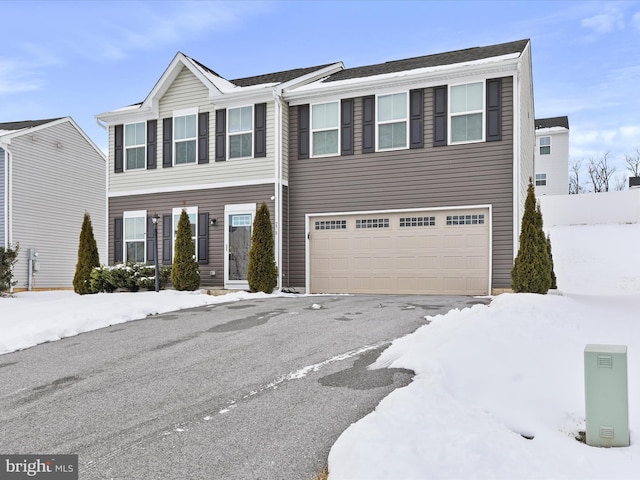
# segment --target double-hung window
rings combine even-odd
[[[197,233],[198,207],[185,207],[181,208],[172,208],[172,215],[173,223],[172,227],[173,237],[173,248],[172,259],[175,252],[175,244],[177,235],[178,227],[179,220],[183,210],[186,210],[189,219],[191,232],[191,236],[195,247],[194,251],[197,259],[197,249],[198,245],[197,240]]]
[[[316,104],[311,106],[311,120],[312,142],[312,156],[326,156],[339,154],[339,102],[331,102],[329,103]]]
[[[177,165],[196,163],[197,155],[196,151],[197,147],[197,111],[191,110],[187,111],[174,112],[174,163]]]
[[[146,165],[146,126],[145,122],[126,124],[124,128],[125,164],[127,170],[144,169]]]
[[[126,211],[123,213],[124,227],[123,238],[124,236],[124,262],[144,262],[145,258],[146,232],[147,214],[146,210],[140,210],[138,211]]]
[[[450,143],[459,143],[481,141],[484,139],[484,123],[483,119],[484,113],[484,82],[450,86]]]
[[[228,109],[228,150],[230,159],[253,157],[253,106],[244,106],[246,107],[232,108]]]
[[[383,150],[407,148],[408,144],[408,94],[406,92],[384,95],[377,96],[377,150]]]
[[[536,186],[546,186],[547,182],[547,177],[546,173],[536,173],[535,176]]]
[[[540,146],[539,144],[540,151],[540,155],[548,155],[550,154],[551,144],[551,137],[549,136],[544,136],[539,138]]]

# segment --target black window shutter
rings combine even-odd
[[[202,112],[198,114],[198,164],[204,164],[209,163],[209,112]]]
[[[169,266],[172,262],[172,215],[162,215],[162,234],[163,236],[162,241],[162,263]]]
[[[298,106],[298,159],[308,159],[310,155],[310,106],[308,104]]]
[[[362,153],[370,153],[375,152],[375,96],[371,95],[362,98]]]
[[[433,147],[447,145],[447,86],[440,86],[433,89],[434,98],[433,105]]]
[[[155,233],[153,221],[152,217],[147,217],[146,240],[147,262],[155,262],[155,254],[154,243]]]
[[[422,89],[410,90],[410,148],[424,148],[424,121],[423,117],[424,107],[424,90]]]
[[[163,118],[163,168],[172,167],[173,161],[173,135],[172,131],[173,121],[173,117]]]
[[[147,169],[153,169],[157,168],[157,120],[149,120],[147,123],[147,151],[146,153]]]
[[[266,157],[266,103],[255,104],[254,118],[254,157]]]
[[[114,173],[119,173],[123,172],[123,160],[124,156],[123,145],[123,125],[115,125],[114,130],[114,137],[115,144],[114,155]]]
[[[354,119],[354,99],[350,98],[351,99],[342,99],[341,104],[341,155],[354,155],[354,150],[353,142],[354,140],[354,127],[353,123]]]
[[[123,262],[123,217],[118,217],[114,219],[114,263]]]
[[[486,134],[486,141],[501,141],[501,135],[501,79],[489,79],[487,83],[486,99],[487,103]]]
[[[220,109],[216,110],[215,143],[215,161],[225,161],[226,159],[226,109]]]
[[[208,264],[209,230],[209,213],[198,213],[197,234],[197,253],[198,258],[197,259],[199,264],[204,265]]]

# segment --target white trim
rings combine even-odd
[[[188,215],[195,214],[195,237],[191,237],[194,239],[195,246],[194,250],[196,260],[198,257],[198,206],[194,206],[190,207],[182,206],[184,207],[176,207],[172,208],[172,214],[171,219],[172,225],[171,248],[172,254],[171,258],[173,263],[175,252],[175,238],[177,233],[178,223],[175,219],[176,216],[180,217],[182,210],[186,210]]]
[[[123,247],[122,245],[123,251],[122,253],[123,263],[127,264],[129,261],[127,258],[127,249],[126,226],[126,218],[144,218],[144,237],[141,241],[140,239],[130,240],[137,242],[143,241],[143,258],[142,262],[145,262],[147,258],[147,250],[146,252],[147,244],[147,210],[134,210],[130,211],[123,211],[122,239]]]
[[[341,127],[340,123],[341,115],[341,103],[338,99],[337,101],[321,102],[310,104],[309,113],[310,116],[309,121],[309,136],[311,155],[310,153],[310,158],[319,158],[341,156]],[[326,105],[329,104],[337,104],[338,109],[337,112],[337,124],[335,128],[321,128],[314,130],[313,127],[313,106]],[[314,146],[314,133],[328,132],[336,130],[338,135],[337,148],[337,153],[321,154],[314,154],[313,144]]]
[[[253,226],[257,205],[254,203],[250,203],[246,204],[229,204],[224,206],[224,267],[224,289],[236,289],[245,290],[249,288],[248,281],[229,280],[229,226],[227,222],[229,215],[235,214],[233,215],[251,214],[251,226]]]
[[[520,180],[521,172],[520,149],[521,122],[520,117],[519,91],[520,85],[520,73],[518,68],[518,73],[513,76],[513,97],[512,101],[513,105],[513,150],[512,154],[513,162],[513,193],[512,204],[513,216],[512,220],[513,230],[512,247],[513,245],[512,258],[516,258],[519,247],[520,215],[520,191],[521,187]],[[535,159],[534,161],[534,174],[535,172]]]
[[[410,133],[410,92],[408,91],[399,91],[387,93],[379,93],[375,95],[375,133],[374,131],[375,139],[374,143],[375,145],[375,152],[381,152],[401,150],[405,150],[409,149]],[[379,126],[382,125],[401,123],[403,120],[395,120],[380,122],[378,118],[379,104],[379,97],[384,96],[391,96],[404,93],[406,97],[406,116],[404,121],[406,126],[406,131],[405,146],[401,147],[380,148],[379,143],[380,136],[379,133]]]
[[[108,192],[108,198],[142,195],[158,193],[169,193],[187,191],[192,191],[223,188],[227,188],[259,185],[272,184],[276,183],[276,178],[270,178],[266,179],[260,179],[245,181],[237,181],[196,185],[179,185],[144,189],[123,191],[119,192]],[[284,186],[288,186],[288,180],[282,180]]]
[[[305,214],[305,291],[310,293],[310,226],[312,217],[352,216],[355,215],[388,214],[418,212],[447,211],[478,209],[488,209],[489,248],[488,255],[489,266],[487,291],[490,296],[492,289],[492,277],[493,273],[492,256],[493,247],[492,240],[492,229],[493,223],[492,208],[492,204],[481,204],[477,205],[469,205],[438,207],[412,208],[404,209],[375,210],[361,211],[348,211],[313,213],[309,213]]]
[[[235,107],[230,107],[226,109],[226,130],[225,134],[226,146],[226,157],[227,161],[233,161],[254,158],[255,120],[255,104],[248,105],[243,105]],[[237,110],[250,107],[251,111],[251,127],[250,131],[243,131],[231,133],[229,132],[230,125],[229,118],[231,110]],[[251,153],[249,156],[237,157],[230,157],[230,137],[233,136],[245,135],[249,133],[251,134]]]
[[[471,81],[462,83],[448,84],[447,101],[447,119],[448,141],[447,145],[457,145],[486,142],[486,78],[478,81]],[[453,114],[451,106],[452,100],[452,88],[462,86],[474,85],[472,84],[481,84],[482,88],[482,108],[478,110],[469,110],[462,113]],[[460,117],[479,113],[482,115],[481,122],[481,138],[472,140],[458,141],[454,142],[452,139],[452,117]]]

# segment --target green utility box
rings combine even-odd
[[[630,445],[628,405],[627,356],[627,347],[620,345],[604,345],[590,344],[585,347],[584,355],[585,369],[586,419],[586,443],[591,446],[604,447],[625,447]]]

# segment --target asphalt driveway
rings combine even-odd
[[[469,297],[413,296],[305,296],[246,301],[209,306],[154,316],[0,356],[0,454],[79,454],[80,479],[262,479],[310,479],[323,468],[331,445],[349,425],[366,415],[391,391],[410,382],[413,372],[395,369],[371,371],[366,369],[392,340],[426,324],[423,317],[488,301]]]

